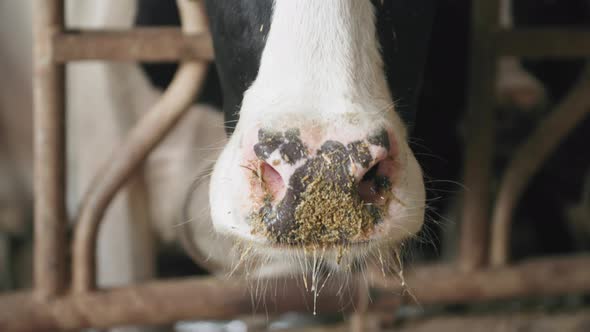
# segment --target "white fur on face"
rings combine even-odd
[[[389,216],[379,227],[378,238],[383,241],[398,241],[416,233],[422,225],[424,210],[424,187],[420,169],[407,143],[406,130],[394,108],[387,85],[375,30],[374,8],[369,0],[333,0],[311,1],[276,0],[270,29],[257,77],[245,94],[237,127],[215,166],[210,189],[210,199],[213,223],[218,232],[264,244],[268,241],[259,235],[253,235],[247,220],[252,208],[247,179],[244,175],[244,151],[252,149],[250,137],[255,136],[258,128],[267,127],[279,130],[295,127],[313,134],[314,129],[321,133],[322,142],[327,139],[341,140],[345,137],[366,137],[383,126],[393,134],[397,143],[399,168],[393,194],[403,203],[393,202],[389,208]]]

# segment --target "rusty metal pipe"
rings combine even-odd
[[[464,180],[466,189],[463,195],[463,207],[461,223],[461,234],[459,246],[459,266],[464,270],[471,270],[484,266],[487,260],[487,245],[489,229],[489,210],[492,157],[494,152],[494,119],[496,66],[497,58],[493,34],[499,24],[499,1],[472,1],[472,16],[471,56],[468,101],[467,100],[468,112],[466,117],[467,129],[464,168]]]
[[[513,212],[526,187],[531,179],[550,155],[573,129],[590,113],[590,65],[587,65],[582,73],[581,78],[555,110],[544,118],[527,140],[514,152],[514,156],[507,167],[500,183],[499,191],[493,213],[492,224],[492,230],[490,246],[490,264],[497,266],[506,264],[509,259],[510,234]]]
[[[64,23],[64,13],[63,0],[35,0],[33,9],[34,53],[33,95],[34,101],[34,180],[35,184],[34,231],[34,282],[36,293],[40,298],[46,299],[56,296],[65,288],[65,233],[66,229],[65,184],[65,110],[64,98],[65,92],[64,78],[65,74],[63,66],[55,63],[53,57],[52,38],[63,31]]]
[[[532,58],[578,59],[590,56],[590,31],[587,27],[564,26],[552,26],[550,27],[518,28],[511,30],[499,30],[494,37],[498,44],[498,53],[502,55],[509,55],[521,57]]]
[[[313,308],[311,293],[305,292],[301,281],[294,279],[265,280],[249,285],[241,280],[207,278],[188,279],[152,282],[127,287],[75,294],[45,302],[34,300],[29,293],[0,296],[0,331],[37,331],[45,329],[77,329],[90,327],[103,328],[134,324],[163,324],[186,319],[231,319],[239,315],[253,313],[256,307],[258,312],[279,313],[289,311],[311,312]],[[406,280],[413,294],[421,305],[495,300],[526,296],[543,296],[590,293],[590,255],[569,256],[530,260],[514,266],[463,272],[452,266],[437,266],[418,267],[407,271]],[[401,287],[397,278],[384,277],[379,273],[369,273],[372,301],[369,305],[369,311],[392,312],[400,302]],[[317,308],[320,314],[352,309],[344,304],[356,303],[358,293],[355,282],[351,279],[349,293],[339,294],[340,284],[328,284],[319,296]]]
[[[410,293],[422,304],[459,303],[477,302],[522,297],[590,293],[590,254],[568,256],[539,258],[527,260],[512,266],[508,266],[480,269],[473,271],[464,271],[448,265],[431,265],[407,271],[406,278]],[[397,279],[384,279],[380,273],[374,273],[370,279],[373,287],[381,290],[399,293],[402,289]],[[411,303],[414,298],[410,297],[406,299]],[[375,303],[380,302],[377,296]]]
[[[147,62],[155,62],[199,60],[213,60],[213,51],[210,34],[205,30],[198,33],[185,34],[178,28],[160,27],[156,28],[137,28],[121,31],[68,31],[54,37],[55,60],[59,62],[94,60],[102,60],[128,62],[142,61]]]
[[[36,301],[27,292],[0,297],[0,331],[75,330],[85,328],[106,328],[134,324],[150,325],[171,323],[179,320],[196,319],[230,319],[239,315],[248,315],[257,312],[266,314],[281,313],[292,311],[309,312],[313,306],[313,296],[301,288],[294,279],[286,280],[270,280],[265,282],[268,291],[263,292],[254,280],[251,285],[241,280],[225,280],[210,278],[196,278],[181,280],[152,282],[129,287],[74,294],[47,302]],[[326,286],[318,300],[318,313],[336,313],[346,307],[343,303],[349,303],[350,297],[341,298],[337,293],[337,288]]]
[[[94,289],[96,285],[96,259],[95,254],[98,229],[107,207],[120,189],[162,139],[171,131],[194,100],[201,86],[205,76],[207,65],[201,62],[184,62],[180,67],[171,83],[160,99],[132,130],[123,144],[114,152],[112,156],[99,170],[90,185],[84,197],[79,211],[73,246],[73,272],[72,287],[75,292],[84,292]],[[204,29],[204,15],[198,4],[187,0],[180,0],[179,5],[184,31],[188,33],[196,33]]]

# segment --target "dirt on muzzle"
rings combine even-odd
[[[289,180],[287,191],[281,201],[273,204],[273,197],[266,195],[262,208],[252,213],[250,221],[254,233],[262,234],[276,244],[309,247],[324,247],[340,246],[368,239],[377,223],[382,220],[386,204],[377,206],[363,201],[359,194],[359,185],[352,174],[359,161],[365,162],[365,156],[357,155],[368,150],[368,141],[355,142],[347,145],[334,141],[326,141],[313,157],[309,157],[304,164],[297,169]],[[390,186],[382,186],[384,196],[390,191]]]

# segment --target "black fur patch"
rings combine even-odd
[[[287,163],[292,165],[307,155],[307,149],[301,140],[299,129],[292,128],[283,133],[283,132],[274,131],[267,129],[260,129],[258,133],[258,138],[259,142],[254,147],[255,154],[262,160],[267,160],[273,152],[278,149],[282,159]]]

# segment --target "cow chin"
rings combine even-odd
[[[211,179],[209,193],[212,223],[216,232],[242,247],[242,251],[250,253],[249,257],[267,264],[261,270],[272,269],[272,274],[276,274],[277,270],[272,264],[282,267],[277,269],[286,272],[294,272],[302,268],[301,258],[310,259],[320,256],[326,264],[336,270],[346,270],[353,266],[364,267],[368,257],[382,257],[390,255],[407,239],[415,236],[422,226],[424,218],[425,202],[425,193],[421,170],[414,156],[405,140],[400,139],[397,144],[396,171],[394,180],[386,195],[389,199],[382,208],[378,220],[360,236],[324,243],[316,240],[310,241],[285,240],[274,233],[270,234],[267,227],[260,228],[260,221],[253,217],[262,206],[254,204],[257,194],[252,191],[252,182],[261,176],[256,174],[256,165],[245,165],[242,152],[243,144],[247,139],[238,128],[222,152],[215,166]],[[245,172],[252,172],[252,177],[244,176]]]

